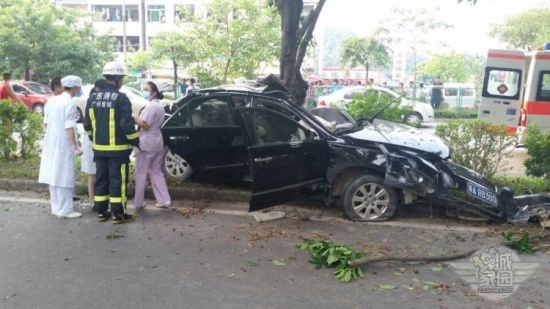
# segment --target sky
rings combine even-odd
[[[537,8],[550,8],[550,0],[478,0],[477,5],[471,5],[465,2],[459,4],[457,0],[327,0],[317,23],[316,31],[326,28],[332,28],[352,30],[359,35],[368,35],[379,26],[383,26],[384,20],[391,17],[392,8],[399,7],[414,9],[424,7],[431,8],[440,20],[453,25],[453,29],[447,31],[442,39],[452,48],[466,53],[485,55],[489,48],[505,48],[503,44],[488,36],[490,24],[497,24],[503,22],[507,16],[514,15],[526,10]],[[439,8],[438,12],[434,8]]]

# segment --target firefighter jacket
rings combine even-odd
[[[116,86],[110,83],[105,83],[103,87],[97,92],[92,94],[88,99],[85,110],[84,124],[84,128],[91,141],[95,156],[129,156],[132,150],[132,146],[139,146],[139,141],[138,134],[135,127],[135,122],[132,116],[131,102],[125,94],[120,92]]]

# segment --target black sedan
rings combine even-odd
[[[387,220],[395,216],[398,206],[422,200],[441,204],[452,210],[467,211],[496,221],[526,222],[532,215],[540,215],[550,200],[548,196],[525,196],[514,198],[512,192],[505,188],[499,192],[494,184],[474,171],[450,162],[450,149],[439,137],[408,126],[379,120],[372,118],[359,124],[343,113],[327,108],[321,108],[310,112],[297,105],[292,97],[276,78],[271,76],[263,81],[201,90],[183,98],[166,108],[168,116],[162,128],[164,140],[170,156],[181,161],[198,181],[221,183],[236,181],[252,181],[252,196],[250,202],[250,212],[290,201],[300,194],[322,194],[328,206],[340,206],[347,217],[356,221],[374,221]]]

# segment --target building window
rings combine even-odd
[[[126,21],[131,22],[139,22],[139,10],[138,5],[126,5]]]
[[[174,10],[175,14],[174,19],[177,22],[190,22],[195,13],[195,6],[192,4],[184,4],[180,5],[175,5]]]
[[[118,5],[119,6],[109,5],[96,5],[92,6],[92,11],[98,13],[98,15],[94,17],[93,21],[115,22],[123,21],[122,20],[122,6]]]
[[[165,6],[163,5],[148,5],[147,8],[147,14],[148,22],[159,22],[164,23],[165,21]]]
[[[129,52],[133,52],[139,50],[140,45],[139,44],[139,37],[137,36],[127,36],[126,39],[126,51]],[[115,42],[113,48],[113,52],[123,52],[123,37],[121,36],[115,36],[116,41]]]

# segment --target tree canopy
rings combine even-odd
[[[524,49],[528,47],[535,49],[542,46],[545,42],[550,41],[550,9],[546,8],[547,9],[534,9],[515,15],[507,17],[502,23],[492,25],[490,31],[490,36],[497,38],[501,41],[507,43],[509,48],[516,49]]]
[[[379,68],[386,68],[390,62],[390,55],[388,49],[385,44],[374,35],[365,38],[355,37],[346,39],[342,44],[341,57],[341,64],[345,66],[349,64],[352,69],[358,66],[363,66],[366,70],[366,80],[368,80],[369,68],[372,66]]]
[[[47,0],[4,0],[0,4],[0,53],[3,57],[0,61],[2,69],[11,71],[15,74],[26,73],[25,77],[29,80],[32,70],[36,75],[57,76],[72,74],[78,75],[87,80],[92,80],[99,74],[104,63],[113,59],[112,48],[112,42],[108,37],[96,35],[90,23],[85,20],[87,13],[81,13],[71,9],[57,7]]]
[[[419,72],[427,75],[434,76],[440,75],[445,82],[466,82],[469,77],[470,73],[468,69],[467,54],[454,51],[451,52],[443,54],[435,54],[428,60],[419,66]]]

